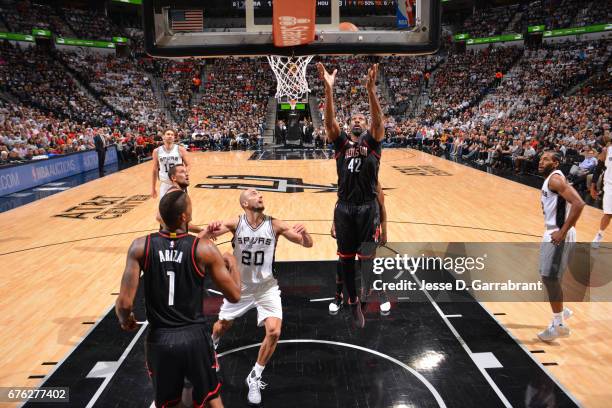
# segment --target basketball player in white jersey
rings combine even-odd
[[[291,226],[286,222],[264,215],[264,206],[262,194],[253,188],[241,192],[240,202],[245,213],[234,219],[211,223],[207,228],[205,237],[213,239],[228,232],[233,232],[234,257],[236,257],[241,276],[241,300],[237,303],[231,303],[224,298],[219,315],[219,320],[214,324],[212,337],[215,346],[232,325],[234,320],[253,308],[257,309],[258,327],[265,326],[265,337],[261,345],[256,363],[246,379],[246,383],[249,388],[248,402],[252,404],[261,404],[261,390],[267,385],[261,381],[262,373],[274,351],[280,336],[282,320],[281,292],[273,275],[273,263],[278,236],[283,236],[290,241],[308,248],[313,246],[313,240],[304,225],[298,224]]]
[[[600,175],[603,173],[603,189],[604,193],[602,209],[603,209],[603,214],[600,223],[600,228],[592,242],[592,247],[596,249],[600,247],[600,242],[602,241],[604,232],[610,223],[612,216],[612,142],[608,133],[604,138],[605,146],[602,151],[598,156],[598,164],[592,178],[591,189],[591,195],[594,199],[598,197],[597,184]]]
[[[550,342],[557,338],[569,336],[570,330],[564,323],[564,319],[568,319],[572,313],[569,309],[563,307],[563,292],[561,281],[563,274],[567,268],[576,243],[576,231],[574,227],[580,216],[584,206],[584,202],[576,191],[567,181],[562,172],[558,169],[561,159],[560,154],[553,152],[545,152],[542,156],[539,163],[539,172],[546,177],[541,190],[541,202],[544,215],[546,229],[542,240],[540,256],[540,274],[547,291],[553,314],[553,318],[549,327],[537,335],[543,341]]]
[[[187,155],[187,150],[183,147],[175,143],[175,132],[169,129],[164,132],[163,140],[164,144],[153,151],[152,159],[153,163],[152,188],[151,197],[157,198],[157,180],[161,180],[159,194],[160,200],[172,186],[172,182],[168,176],[168,172],[171,167],[178,164],[183,164],[189,173],[189,161]]]

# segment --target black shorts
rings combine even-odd
[[[206,325],[193,325],[182,328],[167,328],[149,329],[145,344],[145,349],[147,368],[153,383],[156,407],[169,406],[174,405],[180,401],[185,377],[193,386],[193,393],[194,407],[202,407],[204,403],[219,396],[221,384],[216,374],[217,361],[209,331]]]
[[[340,201],[336,205],[334,213],[334,219],[338,251],[338,255],[343,258],[350,258],[356,255],[364,257],[370,257],[374,255],[380,232],[380,214],[378,202],[374,200],[370,202],[362,204],[356,204]]]

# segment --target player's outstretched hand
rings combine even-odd
[[[334,84],[336,75],[337,73],[337,69],[334,69],[334,70],[330,75],[327,71],[321,62],[320,62],[318,63],[317,64],[317,69],[319,73],[320,78],[322,79],[327,87],[332,88]]]
[[[128,317],[126,321],[121,324],[121,328],[126,331],[133,331],[138,327],[137,322],[133,313],[131,313]]]
[[[216,238],[215,232],[221,229],[222,223],[222,221],[214,221],[210,223],[209,223],[206,229],[202,230],[197,236],[201,239],[209,239],[213,241],[216,241],[217,237]]]
[[[303,235],[307,233],[306,227],[302,224],[294,224],[292,228],[293,231],[298,234]]]
[[[378,63],[372,65],[372,67],[368,69],[368,73],[367,84],[368,89],[374,89],[376,86],[376,82],[378,74]]]
[[[153,187],[151,194],[151,198],[153,198],[153,199],[157,198],[157,190],[154,188]]]

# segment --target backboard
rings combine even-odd
[[[439,48],[441,0],[205,0],[143,0],[146,53],[156,57],[204,57],[281,55],[290,56],[313,55],[407,55],[433,53]],[[302,18],[296,13],[309,11],[299,10],[305,4],[313,5],[311,11],[315,21],[308,33],[308,27],[300,27],[300,22],[310,22],[312,18]],[[296,42],[296,33],[303,34],[306,38]]]

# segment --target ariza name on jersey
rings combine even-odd
[[[254,245],[252,244],[271,245],[272,243],[272,238],[256,237],[243,236],[239,236],[237,237],[236,238],[236,243],[241,244],[247,245],[249,244]]]
[[[160,262],[170,262],[181,263],[183,255],[183,251],[173,250],[159,250],[158,252],[159,254]]]

